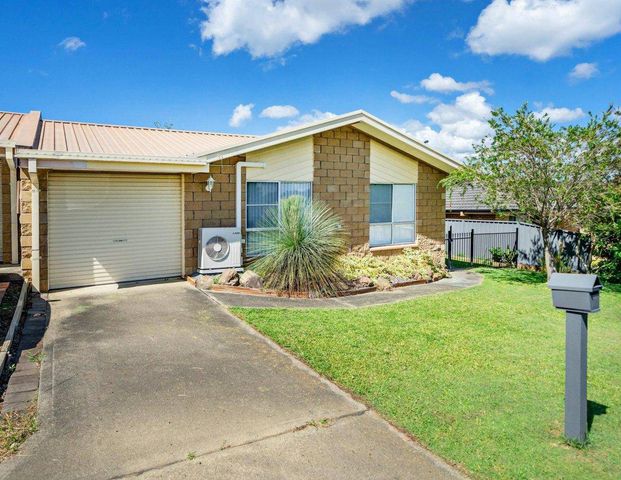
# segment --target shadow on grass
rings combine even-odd
[[[587,403],[587,430],[589,431],[591,430],[594,419],[595,416],[606,415],[608,408],[607,406],[594,401],[588,400]]]

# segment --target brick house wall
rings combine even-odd
[[[342,127],[337,129],[324,132],[314,135],[313,139],[314,161],[313,184],[313,198],[325,202],[341,217],[346,228],[350,233],[350,249],[364,249],[368,247],[370,213],[369,209],[370,197],[370,137],[365,134],[350,127]]]
[[[0,175],[1,180],[2,204],[1,206],[2,210],[2,262],[6,263],[10,263],[12,259],[11,252],[11,216],[10,203],[11,199],[10,186],[10,171],[5,160],[2,160]]]
[[[211,164],[210,173],[190,174],[184,174],[184,186],[185,246],[185,273],[190,274],[198,269],[198,229],[209,227],[235,227],[236,208],[235,204],[236,194],[235,190],[236,180],[236,165],[238,161],[243,161],[245,157],[235,157]],[[244,224],[245,208],[245,172],[242,178],[242,225]],[[211,193],[205,190],[206,182],[210,175],[214,178],[215,183]]]
[[[21,266],[24,278],[32,281],[32,184],[26,170],[20,168],[20,179],[18,183],[19,193],[19,210],[21,261]],[[39,170],[38,175],[40,192],[39,197],[40,233],[39,237],[40,247],[40,288],[42,292],[48,291],[47,240],[47,179],[48,175],[46,170]]]
[[[417,187],[416,204],[417,242],[421,248],[435,250],[439,249],[444,250],[445,238],[445,221],[446,209],[445,190],[439,183],[447,174],[431,166],[419,161],[419,177]]]

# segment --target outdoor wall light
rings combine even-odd
[[[210,175],[206,183],[205,189],[207,192],[211,192],[215,184],[215,179]]]

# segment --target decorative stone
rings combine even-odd
[[[232,285],[234,286],[239,284],[239,279],[237,271],[234,269],[228,269],[221,272],[219,283],[223,285]]]
[[[243,287],[255,289],[261,289],[263,285],[262,280],[258,274],[251,270],[246,270],[239,278],[240,285]]]
[[[200,275],[197,279],[196,282],[196,287],[199,289],[203,290],[207,290],[211,289],[214,283],[214,281],[213,277],[204,275]]]
[[[390,281],[387,279],[383,277],[379,277],[375,282],[377,289],[382,291],[385,290],[390,290],[392,286]]]
[[[358,277],[357,282],[358,284],[363,287],[368,287],[372,285],[373,285],[373,281],[367,276],[363,276],[359,278]]]

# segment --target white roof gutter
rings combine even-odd
[[[179,157],[157,156],[111,154],[51,151],[25,149],[17,149],[15,153],[16,157],[21,158],[44,159],[75,161],[97,161],[106,162],[163,164],[186,165],[206,165],[207,162],[203,159],[192,157]]]

